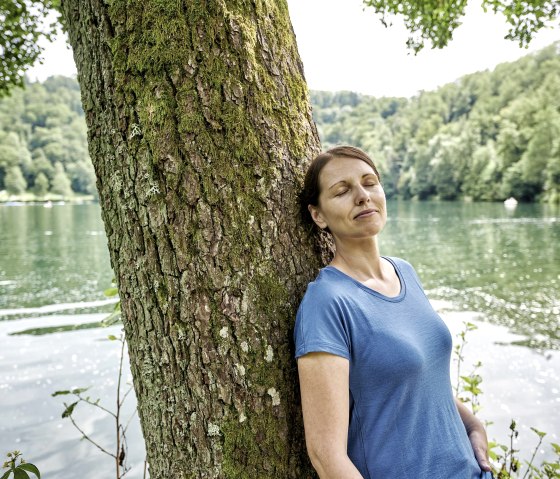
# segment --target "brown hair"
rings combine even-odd
[[[318,206],[319,196],[321,192],[319,178],[322,170],[331,159],[339,157],[354,158],[363,161],[370,165],[381,182],[381,177],[372,159],[363,151],[356,147],[346,145],[342,145],[330,149],[318,155],[311,163],[306,174],[303,188],[299,195],[300,213],[304,224],[318,228],[312,219],[308,209],[308,205]]]

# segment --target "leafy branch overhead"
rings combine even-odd
[[[58,13],[60,0],[0,0],[0,96],[7,94],[13,86],[23,86],[24,72],[39,60],[43,48],[37,43],[43,39],[52,41],[58,31],[60,17]],[[390,26],[392,17],[398,15],[404,18],[405,25],[411,34],[407,41],[408,47],[417,54],[428,42],[435,48],[443,48],[449,43],[465,12],[468,0],[423,0],[402,2],[393,0],[364,0],[364,5],[371,7],[381,16],[381,22],[386,26]],[[530,0],[526,1],[514,0],[483,0],[482,5],[485,10],[503,14],[510,28],[507,38],[518,42],[520,46],[527,46],[536,32],[542,28],[559,24],[560,2],[556,0]],[[45,22],[49,13],[54,15],[55,20],[50,23]]]
[[[468,0],[449,0],[411,1],[403,2],[391,0],[364,0],[364,5],[371,7],[376,13],[381,15],[381,21],[386,27],[391,25],[391,17],[396,16],[402,16],[407,29],[411,34],[407,41],[407,46],[417,54],[428,41],[433,48],[444,48],[453,37],[453,33],[461,23],[461,19],[464,15]],[[512,0],[482,0],[482,7],[487,11],[503,14],[510,28],[506,38],[518,42],[521,47],[526,47],[539,29],[546,27],[559,26],[560,2],[556,0],[530,0],[526,1]]]
[[[7,94],[12,86],[23,86],[24,72],[39,60],[42,49],[38,42],[44,39],[52,41],[56,35],[59,23],[58,14],[54,14],[59,6],[59,0],[0,0],[0,96]],[[50,23],[46,22],[49,12],[54,20]]]

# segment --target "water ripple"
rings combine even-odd
[[[111,304],[118,302],[118,298],[112,298],[103,300],[68,303],[63,303],[48,305],[32,308],[0,309],[0,319],[5,316],[46,314],[56,312],[70,310],[85,309],[94,308]]]

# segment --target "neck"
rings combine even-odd
[[[347,274],[361,281],[364,281],[373,278],[383,279],[384,273],[376,235],[365,240],[342,242],[335,240],[336,251],[330,266],[333,266]]]

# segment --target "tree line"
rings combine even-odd
[[[398,195],[405,198],[427,199],[434,197],[450,200],[467,197],[477,201],[498,201],[512,196],[523,201],[537,201],[560,202],[560,41],[514,62],[498,65],[494,70],[472,73],[432,91],[423,92],[412,98],[376,98],[351,92],[311,92],[314,116],[324,149],[342,142],[357,145],[370,153],[379,164],[387,196]]]
[[[324,148],[343,143],[353,144],[369,152],[379,164],[387,195],[423,199],[437,197],[448,201],[464,197],[479,201],[498,201],[512,196],[523,201],[560,202],[560,42],[529,55],[515,62],[500,64],[495,70],[473,73],[433,91],[423,92],[412,98],[377,98],[347,91],[337,92],[311,91],[313,113]],[[57,75],[42,82],[27,83],[25,89],[13,89],[11,96],[0,100],[0,189],[18,195],[28,191],[42,197],[49,192],[66,196],[76,193],[96,195],[95,176],[87,150],[86,129],[77,80]]]
[[[24,89],[16,88],[12,90],[10,95],[0,99],[0,190],[7,190],[8,194],[19,195],[28,192],[33,193],[38,197],[44,197],[48,192],[66,197],[76,193],[91,195],[96,195],[94,170],[87,149],[86,127],[81,102],[79,85],[75,79],[59,76],[49,78],[43,83],[27,81]]]

